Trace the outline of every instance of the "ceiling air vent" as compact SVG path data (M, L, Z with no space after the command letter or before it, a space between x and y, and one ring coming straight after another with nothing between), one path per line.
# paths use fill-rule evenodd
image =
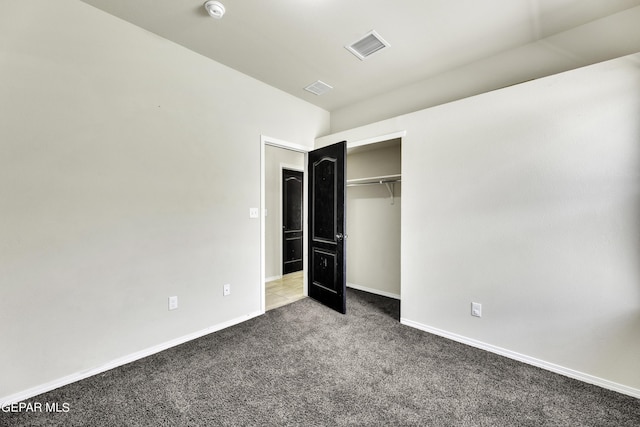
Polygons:
M372 31L350 45L344 47L361 60L363 60L374 53L379 51L384 48L391 45L383 39L376 31Z
M319 80L315 82L304 88L307 91L312 93L316 95L321 95L333 89L333 87Z

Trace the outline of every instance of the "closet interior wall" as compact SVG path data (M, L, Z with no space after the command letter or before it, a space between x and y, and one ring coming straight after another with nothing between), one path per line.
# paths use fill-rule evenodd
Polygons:
M401 172L401 139L393 140L349 149L347 157L347 286L390 297L400 298L400 258L401 188L400 176ZM395 176L390 183L372 183L362 185L366 178L384 177Z

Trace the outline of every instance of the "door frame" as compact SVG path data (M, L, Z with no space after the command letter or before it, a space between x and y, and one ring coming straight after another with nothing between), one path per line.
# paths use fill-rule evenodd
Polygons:
M266 206L266 174L265 155L266 145L287 150L298 152L304 154L303 181L303 188L307 189L307 172L308 152L315 148L269 137L261 134L260 151L260 244L260 255L261 259L260 276L260 311L263 315L266 311L266 220L265 216ZM303 295L308 296L307 276L308 260L307 252L308 222L308 213L306 208L308 201L306 189L303 193L303 287ZM282 198L282 191L280 191L280 198ZM282 164L280 170L282 174Z
M404 140L407 133L406 129L394 132L375 136L363 139L355 140L347 143L347 153L350 149L359 147L373 145L395 139L400 139L401 161L401 171L402 169L402 163L405 157L401 154L404 146ZM365 287L356 285L347 281L347 288L355 289L395 299L402 301L402 274L401 274L400 281L400 289L399 294L394 294ZM402 247L402 238L403 230L402 226L404 213L404 210L401 210L400 227L401 236L400 249L401 253L400 258L400 269L402 273L403 268ZM404 175L402 177L403 185L407 181Z
M401 170L405 170L402 166L405 157L402 155L404 144L404 139L407 134L407 130L400 130L391 133L383 134L361 139L351 140L347 139L347 151L352 148L370 145L379 143L394 139L400 139L401 141ZM348 281L347 283L347 288L359 289L368 292L372 292L376 294L401 300L401 314L402 312L402 295L403 279L401 273L400 284L400 295L385 295L384 293L376 292L371 289L367 289L358 287L352 287ZM402 253L402 235L404 232L402 225L404 222L404 217L405 213L403 209L401 212L401 255ZM402 254L400 257L400 268L402 273L404 263ZM403 174L403 185L407 181L405 176Z
M299 152L304 154L304 188L308 188L308 173L307 169L308 157L308 152L313 150L331 144L323 144L317 145L317 141L314 141L314 145L310 147L270 137L265 135L260 135L260 142L260 249L261 264L260 271L260 310L261 314L265 313L266 304L265 300L266 258L265 229L266 225L265 216L266 203L265 196L265 146L267 145L288 150ZM342 138L347 140L347 149L359 146L373 144L391 139L406 137L407 131L404 130L394 132L350 141L349 138ZM304 295L308 297L308 278L307 274L308 266L308 211L305 207L303 217L303 281L304 285L303 290ZM308 206L308 191L304 191L303 206ZM402 278L401 280L401 301L402 299ZM401 259L401 269L403 264Z

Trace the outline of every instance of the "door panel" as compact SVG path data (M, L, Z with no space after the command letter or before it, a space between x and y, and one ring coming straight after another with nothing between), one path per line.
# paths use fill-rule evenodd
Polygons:
M314 285L320 287L325 290L335 294L339 293L339 284L336 280L337 273L336 266L337 268L336 255L337 254L315 248L313 254L313 267L315 272Z
M345 236L345 189L346 143L342 142L309 152L308 162L309 180L309 226L310 234L309 243L310 265L308 277L308 289L310 297L342 313L346 313L346 256L344 234Z
M283 238L282 242L283 254L283 274L299 271L303 269L303 231L302 227L303 221L302 216L303 194L303 172L287 169L283 169L283 178L282 187L283 195L282 199L283 203L282 210Z
M336 168L336 159L323 157L318 161L313 164L314 177L318 178L314 180L314 184L313 193L316 199L320 201L320 208L314 205L315 221L312 228L313 232L313 237L318 241L334 242L336 233L337 223L336 203L337 191L337 183L334 171Z

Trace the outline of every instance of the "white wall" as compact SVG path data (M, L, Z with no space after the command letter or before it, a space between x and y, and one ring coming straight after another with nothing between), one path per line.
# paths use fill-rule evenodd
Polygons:
M401 243L400 232L402 198L401 193L401 182L394 183L394 199L392 204L388 188L384 185L348 186L346 197L346 231L348 235L347 244L347 286L396 298L400 297L400 265ZM399 174L401 169L400 145L380 148L371 148L379 144L365 146L365 151L353 151L347 155L347 178L352 179Z
M406 129L402 147L402 171L403 175L401 315L403 322L634 395L640 396L640 155L640 54L602 63L436 107L318 139L317 148L337 140L355 141ZM483 318L470 317L470 302L483 303Z
M21 396L167 342L214 326L242 320L261 312L260 220L249 219L249 207L260 207L260 134L311 146L315 137L329 129L328 113L76 0L44 1L3 1L0 17L0 319L0 401ZM179 296L179 310L168 312L167 297ZM232 284L232 296L222 297L222 284Z
M282 167L297 170L304 170L304 161L305 157L304 153L294 151L267 145L265 149L265 203L268 214L265 220L265 277L267 280L271 278L282 276Z

